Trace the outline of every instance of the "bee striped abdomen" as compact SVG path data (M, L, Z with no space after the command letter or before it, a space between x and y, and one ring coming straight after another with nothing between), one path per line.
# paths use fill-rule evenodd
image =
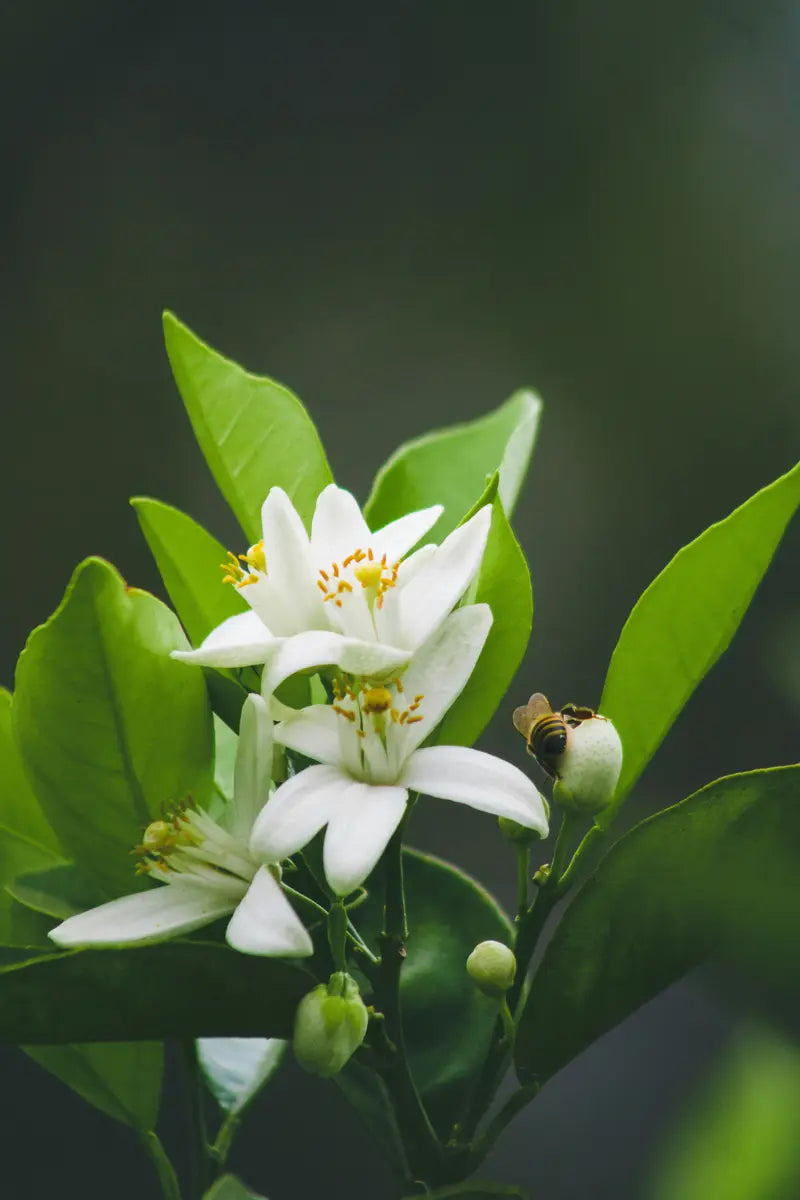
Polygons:
M567 733L565 722L559 715L550 714L540 718L534 725L530 733L529 744L530 751L539 759L549 760L560 755L566 749Z

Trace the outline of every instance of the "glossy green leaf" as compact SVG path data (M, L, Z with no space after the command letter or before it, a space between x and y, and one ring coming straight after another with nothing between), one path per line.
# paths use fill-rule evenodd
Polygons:
M439 503L444 505L446 511L431 531L431 539L439 541L456 526L484 489L487 477L500 470L499 494L507 515L511 515L532 454L542 402L534 392L522 390L515 393L500 407L482 418L434 432L405 443L395 452L378 472L364 511L371 528L379 528L405 513Z
M158 1114L163 1066L163 1049L161 1043L106 1043L102 1044L63 1045L25 1047L27 1054L95 1107L114 1119L140 1130L152 1129Z
M614 721L625 747L622 773L614 801L597 822L607 826L621 802L655 752L686 701L729 644L776 549L786 527L800 502L800 465L754 495L722 521L713 525L676 555L641 596L625 624L609 666L599 710Z
M223 1111L229 1115L239 1115L275 1072L280 1064L287 1045L285 1040L273 1038L200 1038L197 1042L198 1061L210 1091Z
M54 832L45 817L29 783L12 731L12 695L5 689L0 687L0 826L24 839L52 852L53 856L60 856L60 847Z
M220 1178L204 1195L203 1200L266 1200L262 1196L251 1191L232 1175L227 1175Z
M164 313L165 341L173 373L202 452L221 491L252 544L261 538L261 507L271 486L282 486L303 518L309 524L319 492L333 479L317 432L304 406L288 389L268 378L251 374L204 343L171 313Z
M111 896L133 890L137 884L130 852L140 839L144 827L166 806L189 797L204 804L211 794L213 755L211 717L203 677L196 669L171 659L168 652L186 644L175 615L150 594L129 588L110 564L91 558L77 568L55 615L32 633L17 666L17 688L13 708L15 732L25 765L40 803L65 849Z
M73 915L103 903L104 895L95 878L86 871L72 863L60 863L54 866L18 874L6 887L6 891L20 904L34 911L62 921Z
M473 673L463 691L445 716L436 733L435 740L440 744L471 745L479 736L503 700L528 645L532 628L533 604L530 574L525 558L508 522L500 499L497 495L492 502L492 520L486 549L475 587L469 598L471 603L488 603L492 609L493 620L489 636Z
M236 953L222 944L178 940L166 943L126 950L85 950L37 956L0 969L0 1042L30 1045L114 1041L152 1041L170 1037L290 1037L295 1006L310 987L310 976L300 968L276 960Z
M407 849L403 859L410 934L401 979L401 996L406 1037L412 1071L439 1132L448 1133L459 1113L469 1081L483 1061L496 1019L496 1009L477 992L466 973L465 960L478 941L491 939L509 942L512 926L489 894L467 875L439 859ZM369 900L353 914L360 931L376 945L382 921L383 887L378 871L368 880Z
M143 533L163 580L167 592L192 644L197 645L218 625L230 617L248 610L248 606L236 588L223 583L220 567L227 557L227 549L197 522L176 508L148 497L133 497L130 502L135 511Z
M6 944L40 940L42 932L41 922L22 911L8 890L17 876L28 871L48 868L62 861L56 837L46 820L27 778L12 730L12 698L5 689L0 689L0 941Z
M761 1029L740 1034L713 1074L702 1086L702 1094L692 1098L657 1162L654 1183L648 1194L650 1200L775 1200L800 1195L800 1143L797 1136L797 1114L800 1109L800 1050Z
M791 766L731 776L711 784L679 804L639 824L612 848L567 909L544 953L521 1018L516 1045L517 1070L523 1081L551 1076L596 1039L718 949L738 960L753 953L766 940L796 992L800 973L795 917L800 896L800 766ZM759 887L750 886L753 871Z

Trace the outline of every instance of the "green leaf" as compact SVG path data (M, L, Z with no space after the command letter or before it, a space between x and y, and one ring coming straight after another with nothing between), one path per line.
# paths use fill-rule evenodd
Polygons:
M517 1071L523 1081L551 1076L588 1045L719 948L737 959L754 954L765 940L797 984L799 966L793 913L797 913L800 848L800 766L791 766L730 776L711 784L679 804L643 822L619 840L573 900L545 950L520 1021L516 1045ZM768 932L779 914L785 914L776 931ZM751 873L756 872L758 888L748 886ZM758 968L762 981L768 972Z
M198 523L179 510L159 501L145 497L133 497L130 502L134 509L169 596L192 644L197 645L217 626L230 617L249 610L248 606L235 587L223 584L220 567L225 561L227 552L224 546Z
M652 1200L774 1200L800 1195L800 1144L797 1137L797 1113L800 1108L800 1050L762 1030L740 1034L712 1077L702 1088L702 1095L693 1098L658 1160L653 1189L647 1191Z
M265 1198L251 1191L232 1175L226 1175L218 1180L204 1195L203 1200L265 1200Z
M511 515L531 457L542 403L534 392L522 390L515 393L500 407L482 418L428 434L403 444L379 470L363 512L372 529L379 528L408 512L441 503L446 510L431 532L430 539L439 541L454 529L485 487L487 477L500 470L499 494L507 515Z
M115 1041L153 1041L167 1037L290 1036L296 1004L313 984L308 974L299 968L277 960L239 954L224 946L210 942L176 940L168 943L124 950L86 950L38 956L0 969L0 1041L21 1044L50 1044Z
M143 828L166 806L190 797L202 804L210 797L213 758L211 718L202 675L194 668L171 659L168 652L186 644L174 614L153 596L128 587L110 564L91 558L77 568L55 615L32 633L17 666L17 688L13 709L16 738L38 799L64 847L110 896L131 891L137 886L130 851L140 840Z
M496 1020L496 1010L474 987L465 970L466 958L479 941L493 939L510 943L511 925L491 896L470 877L440 859L407 849L403 857L410 934L401 979L401 997L407 1045L413 1074L438 1131L447 1134L457 1118L470 1080L483 1062ZM353 916L360 932L376 945L382 922L383 888L380 872L375 872L368 883L369 897Z
M61 863L56 865L18 875L6 885L6 892L20 904L34 911L62 921L73 915L103 903L104 896L95 879L84 870L71 863Z
M161 1043L107 1043L103 1044L59 1045L24 1048L27 1054L90 1103L114 1119L140 1130L147 1130L155 1125L158 1113L163 1067L163 1049Z
M163 315L166 346L174 376L201 450L222 493L252 543L261 538L261 507L272 485L284 489L308 525L319 493L333 479L317 432L304 406L290 391L267 377L254 376L213 350L168 311Z
M197 1041L198 1060L209 1089L222 1110L229 1115L239 1115L278 1068L288 1044L284 1040L272 1038L237 1038L202 1038Z
M5 689L0 687L0 826L23 839L52 852L53 857L60 857L60 847L55 834L46 819L28 781L12 731L12 695Z
M800 502L800 464L755 495L723 520L712 526L678 553L641 596L625 624L610 662L599 710L614 721L624 746L624 761L615 799L597 822L607 827L625 796L648 763L693 690L727 648L778 545L787 524Z
M486 549L474 591L470 596L470 603L489 603L493 614L493 623L486 643L470 679L438 728L435 739L440 744L471 745L481 733L503 700L527 647L532 628L533 604L530 574L525 558L508 522L500 499L497 495L492 502L492 520Z

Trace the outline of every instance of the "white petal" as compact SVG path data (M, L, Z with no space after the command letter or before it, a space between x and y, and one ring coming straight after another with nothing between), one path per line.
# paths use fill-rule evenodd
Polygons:
M274 616L269 623L276 634L288 635L310 628L326 628L327 624L320 593L316 586L316 565L312 562L309 540L301 519L285 492L281 488L272 487L262 507L262 520L265 556L267 568L263 603L268 603Z
M472 519L452 532L424 565L405 586L399 586L388 595L383 607L375 616L381 640L415 649L432 634L463 594L480 566L491 521L491 506L485 505Z
M191 880L181 880L117 899L68 919L50 932L49 936L58 946L109 946L155 942L198 928L232 911L248 887L242 880L221 881L221 886L217 887Z
M251 851L266 862L280 862L306 845L327 822L333 807L350 781L338 768L328 765L319 765L306 768L280 785L257 819L250 842Z
M285 679L298 672L334 665L351 674L372 676L389 672L404 664L409 656L406 651L374 642L367 642L320 630L310 630L276 643L275 653L269 657L262 679L262 694L267 695L275 690Z
M196 1040L198 1058L208 1086L217 1101L227 1114L240 1112L276 1070L288 1045L284 1039L249 1037L203 1037Z
M370 533L357 502L350 492L331 483L319 494L312 522L311 543L315 567L329 570L333 561L339 561L359 548L365 550L370 543Z
M218 626L208 635L197 649L190 651L173 651L171 657L199 665L222 667L242 667L265 662L277 641L255 612L249 611L229 618Z
M440 504L410 513L388 524L371 535L370 544L378 558L385 554L390 565L402 558L433 526L444 511Z
M438 548L435 544L426 544L415 551L402 561L399 568L397 586L405 586L422 567L426 565L437 552Z
M336 714L330 705L312 705L296 712L276 726L274 735L277 742L321 763L333 765L339 764L341 760L339 723L345 719Z
M373 869L403 816L407 800L406 787L371 785L352 780L332 809L323 849L323 862L326 876L331 887L340 896L347 895L360 885Z
M233 803L229 808L227 827L233 837L246 845L256 818L269 797L272 770L273 726L269 708L260 695L250 694L245 701L240 715L239 738L234 771L234 788Z
M227 928L226 939L233 948L248 954L283 957L303 957L313 953L313 944L308 933L279 884L267 867L262 867L256 874L245 897L238 906Z
M401 763L433 730L468 681L484 645L492 622L492 615L488 604L463 606L450 615L439 630L418 650L402 677L404 692L409 702L417 695L422 695L419 712L423 719L418 723L392 726L390 744L397 764Z
M462 747L434 746L416 750L405 766L401 780L406 787L433 796L451 800L499 816L508 817L527 827L534 829L543 837L547 836L548 824L543 801L536 787L524 773L510 763L484 752Z

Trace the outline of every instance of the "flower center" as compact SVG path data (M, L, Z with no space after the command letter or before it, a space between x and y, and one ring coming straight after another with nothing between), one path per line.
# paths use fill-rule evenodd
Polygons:
M263 539L249 548L248 553L236 555L228 551L228 560L219 567L225 572L222 583L228 583L240 589L250 584L258 582L259 578L267 575L267 567Z
M350 677L335 677L333 681L334 701L333 710L354 727L354 731L360 738L366 738L371 729L385 741L388 724L401 725L418 723L424 719L419 710L424 694L415 695L410 704L405 705L398 697L405 696L401 678L394 678L389 684L371 685L366 679L358 681Z
M381 609L385 592L396 586L399 562L389 565L385 554L378 560L370 547L365 550L357 549L342 560L341 564L333 562L328 570L320 569L317 585L323 595L323 602L331 602L337 607L341 608L345 596L359 586L365 591L370 610L375 606Z
M161 818L150 823L144 831L141 843L132 850L139 858L135 869L137 874L158 873L157 877L166 882L171 882L180 875L208 876L209 872L217 876L229 876L249 882L259 865L246 848L200 809L192 808L188 803L182 803Z

